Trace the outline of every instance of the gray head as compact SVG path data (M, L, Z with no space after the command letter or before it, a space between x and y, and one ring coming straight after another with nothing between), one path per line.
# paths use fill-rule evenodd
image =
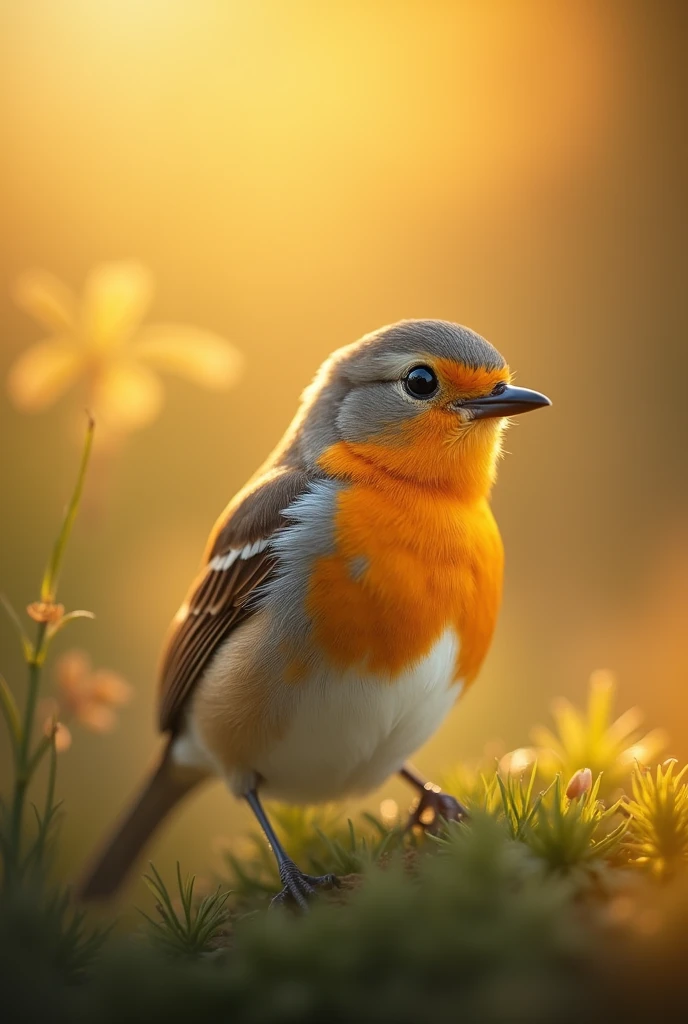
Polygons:
M509 368L499 351L473 331L459 325L427 320L395 323L334 352L322 365L304 394L302 405L282 453L308 466L318 465L323 454L340 441L356 447L376 445L376 451L394 451L417 457L439 446L438 452L471 433L488 447L497 447L505 417L550 403L543 395L510 386Z

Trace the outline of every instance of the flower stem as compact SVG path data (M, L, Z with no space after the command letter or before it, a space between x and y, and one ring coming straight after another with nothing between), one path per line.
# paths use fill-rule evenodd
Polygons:
M15 741L15 781L6 847L6 856L3 883L5 893L20 879L25 865L22 860L22 833L27 790L32 777L48 748L52 751L46 803L45 819L38 839L41 851L45 840L44 832L48 827L53 810L56 765L54 735L50 744L40 743L32 752L32 740L42 669L51 637L47 622L38 622L35 645L30 649L24 644L28 675L28 684L22 724ZM89 417L85 443L75 486L43 578L40 600L47 602L55 602L59 574L68 540L78 511L93 441L94 421Z
M49 741L49 749L50 755L48 777L46 792L44 813L39 825L39 830L34 849L37 869L42 866L45 858L47 846L55 812L55 789L57 762L57 754L55 740L55 733L53 732Z
M6 887L20 875L22 829L26 792L31 778L30 763L31 737L40 683L41 667L44 654L44 646L47 624L39 622L33 657L28 661L28 688L23 722L16 754L15 783L8 841L9 852L4 879ZM38 765L33 764L33 770Z
M76 482L72 496L66 510L61 528L42 581L41 592L41 601L52 603L55 599L60 569L69 538L78 510L82 494L93 441L95 425L93 419L89 416L86 438Z
M16 760L21 734L21 729L19 711L15 699L4 678L0 674L0 707L2 711L10 737L12 746L13 757L16 764Z

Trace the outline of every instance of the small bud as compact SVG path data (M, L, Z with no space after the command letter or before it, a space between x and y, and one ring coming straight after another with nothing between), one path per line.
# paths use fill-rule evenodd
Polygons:
M70 730L64 723L57 721L51 717L44 724L44 734L49 737L54 736L55 748L57 753L61 753L69 749L72 742L72 738Z
M53 625L61 621L64 615L64 606L60 604L56 604L52 602L34 602L28 605L27 610L28 615L36 622Z
M592 785L592 771L588 768L580 769L574 773L567 786L566 791L567 798L571 800L578 799L591 789Z

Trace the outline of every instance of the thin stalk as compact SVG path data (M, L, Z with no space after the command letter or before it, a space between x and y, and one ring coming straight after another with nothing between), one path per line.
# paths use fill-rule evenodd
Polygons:
M45 801L45 808L43 818L41 822L37 840L38 866L43 858L50 829L56 809L54 804L57 762L56 738L53 731L50 741L50 757L48 779Z
M5 877L6 884L10 881L10 877L18 873L21 851L21 839L26 793L30 779L29 765L30 761L31 738L40 682L43 647L47 628L47 623L38 623L34 657L28 662L28 688L22 728L17 751L15 783L10 826L8 868Z
M4 875L4 884L7 889L14 878L20 875L22 829L27 789L32 775L45 752L45 745L39 745L32 755L32 735L41 677L41 669L45 659L51 635L46 622L39 622L34 646L31 650L24 644L25 653L28 669L28 687L21 731L17 738L15 762L15 781L8 840L8 852ZM64 515L60 530L43 577L41 588L41 601L55 602L59 575L66 548L79 507L93 441L94 420L89 416L85 442L74 489ZM48 821L52 808L55 780L55 743L53 738L51 745L53 755L48 786L46 813Z
M33 751L28 762L26 774L28 782L30 782L34 773L51 745L51 737L49 733L41 739Z
M64 516L61 528L42 581L41 592L41 600L45 602L51 602L55 599L60 570L66 548L78 510L82 494L93 441L95 425L94 420L89 416L85 443L74 490Z
M0 708L2 711L11 740L13 756L15 764L21 736L21 728L19 711L15 699L4 678L0 675Z

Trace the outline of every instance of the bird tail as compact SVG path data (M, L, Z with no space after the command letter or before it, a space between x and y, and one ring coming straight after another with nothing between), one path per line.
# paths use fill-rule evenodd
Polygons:
M105 900L112 896L123 882L143 848L158 826L179 801L208 776L201 773L179 768L172 763L169 743L157 766L152 772L82 877L76 887L75 897L82 901L94 901Z

